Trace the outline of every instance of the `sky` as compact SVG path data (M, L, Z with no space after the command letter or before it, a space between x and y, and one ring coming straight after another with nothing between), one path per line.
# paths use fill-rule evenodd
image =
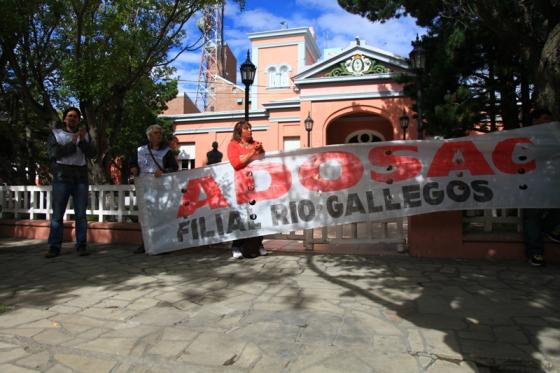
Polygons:
M411 44L417 34L421 35L425 32L416 25L414 18L406 17L390 20L384 23L373 22L358 15L351 14L339 6L337 0L246 0L245 9L241 11L238 4L231 0L226 3L224 14L224 40L236 56L239 65L245 60L247 50L251 47L247 33L277 30L284 28L313 27L321 54L325 48L346 48L357 37L371 46L406 57L412 48ZM173 64L177 70L176 76L179 80L179 94L185 93L195 100L201 55L201 50L183 53ZM188 24L188 38L193 41L201 35L195 23L200 17L200 14Z

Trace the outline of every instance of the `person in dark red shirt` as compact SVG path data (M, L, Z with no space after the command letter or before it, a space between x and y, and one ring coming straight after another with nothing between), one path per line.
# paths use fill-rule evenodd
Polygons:
M254 140L252 134L251 124L246 121L238 121L234 127L232 139L229 144L227 150L228 158L233 168L238 172L248 165L251 161L262 158L264 156L265 152L261 143ZM238 259L243 257L244 244L248 241L245 239L234 240L232 244L232 254L233 258ZM259 241L259 254L264 256L268 254L262 243L263 238L262 236L257 238Z

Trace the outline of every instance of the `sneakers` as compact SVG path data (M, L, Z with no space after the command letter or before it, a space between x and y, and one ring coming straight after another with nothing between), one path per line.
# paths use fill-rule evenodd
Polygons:
M80 256L86 256L90 254L87 250L87 247L85 245L81 245L79 246L78 246L76 250L77 250L77 254Z
M240 259L244 256L243 255L241 252L240 248L236 247L232 247L232 257L235 259Z
M60 255L60 250L54 247L50 247L47 253L45 253L44 257L47 258L52 258L56 257Z
M259 248L259 254L262 256L266 256L268 255L268 251L266 250L262 244L261 244Z
M552 231L548 232L545 233L546 237L551 241L556 243L560 243L560 228L557 228Z
M529 257L529 264L532 266L537 267L541 267L545 265L544 259L542 255L536 254Z
M134 250L133 251L134 254L143 254L145 253L145 249L144 244L142 244Z

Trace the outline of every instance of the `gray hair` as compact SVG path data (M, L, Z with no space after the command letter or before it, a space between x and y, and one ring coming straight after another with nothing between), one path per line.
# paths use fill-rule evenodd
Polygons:
M150 125L146 130L146 135L149 141L149 136L153 130L154 131L156 129L162 130L162 128L161 126L157 124L152 124L154 125Z

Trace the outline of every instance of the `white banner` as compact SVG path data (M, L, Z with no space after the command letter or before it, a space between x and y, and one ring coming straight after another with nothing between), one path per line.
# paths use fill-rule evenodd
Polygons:
M516 130L448 140L401 141L348 145L337 145L271 154L236 172L228 162L165 175L159 178L148 176L138 178L136 186L143 237L147 253L154 254L236 239L354 222L380 220L438 211L453 210L507 208L560 208L560 124L556 122Z

